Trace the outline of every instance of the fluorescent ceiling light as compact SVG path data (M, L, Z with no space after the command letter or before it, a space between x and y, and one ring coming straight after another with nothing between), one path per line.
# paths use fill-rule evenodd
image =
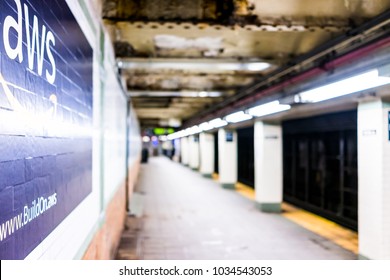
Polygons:
M201 132L202 131L199 126L196 125L190 128L190 135L196 134Z
M146 91L134 90L129 90L127 94L131 97L218 97L230 94L232 92L228 91L193 91L189 90L173 91L152 91L144 90Z
M248 114L257 117L268 115L283 111L288 110L292 107L289 105L279 104L281 103L277 100L275 101L264 104L248 109Z
M252 116L247 114L242 111L240 111L226 116L225 119L226 121L231 123L235 123L251 119L252 117Z
M211 126L209 122L205 122L199 125L199 126L202 131L205 131L213 129L214 127L212 125Z
M222 71L247 71L260 72L272 66L270 63L258 60L257 61L249 60L245 61L236 59L215 59L211 58L193 59L163 58L165 59L157 58L150 58L146 59L140 58L128 58L117 60L117 67L124 69L141 69L154 70L167 69L180 70L209 72Z
M172 140L186 136L185 135L185 131L183 130L179 131L178 131L168 135L167 138L168 140Z
M295 95L294 99L298 102L309 102L313 103L322 101L342 96L361 91L380 86L390 83L390 77L382 77L378 75L378 70L375 69L371 71L348 78L340 81L306 91L300 93Z
M261 62L254 62L250 63L247 63L246 66L247 70L252 71L262 71L270 67L271 65L269 63Z
M186 131L182 130L178 132L177 137L177 138L181 137L179 138L184 137L186 136L185 133L185 132Z
M271 64L264 62L240 62L236 63L219 63L216 65L211 67L215 67L215 69L223 71L223 70L228 71L248 71L259 72L264 70L270 67L272 65Z
M191 131L191 130L192 129L188 128L184 130L183 136L188 136L192 134Z
M227 121L221 119L221 118L218 118L214 119L210 121L209 120L209 124L214 128L217 128L225 126L228 124Z
M202 91L198 93L198 96L201 97L207 97L208 95L209 94L205 91Z

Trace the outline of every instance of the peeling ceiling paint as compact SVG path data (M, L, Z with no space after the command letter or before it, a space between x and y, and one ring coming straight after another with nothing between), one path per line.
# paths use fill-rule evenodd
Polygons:
M156 48L160 49L177 50L190 49L194 49L199 50L204 52L204 56L216 56L223 48L222 41L223 43L223 37L204 37L186 38L173 35L167 35L163 34L154 36L154 43Z
M146 91L192 90L196 91L230 90L236 93L243 87L252 84L275 68L285 66L293 59L347 32L390 8L390 0L249 0L231 0L225 1L207 0L102 0L102 16L114 44L116 56L120 58L172 60L170 59L187 59L195 61L202 59L254 59L260 61L270 61L274 68L254 73L235 71L211 71L207 68L195 71L180 68L180 64L173 69L158 69L143 67L128 69L122 69L121 73L126 80L128 89ZM170 118L177 118L184 121L201 111L223 100L223 98L196 98L168 96L169 97L134 97L133 102L142 124L148 126L166 121Z

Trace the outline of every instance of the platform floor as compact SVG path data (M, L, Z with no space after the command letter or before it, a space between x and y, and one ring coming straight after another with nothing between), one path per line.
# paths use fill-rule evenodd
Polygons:
M356 259L356 255L349 251L293 222L279 214L269 214L263 213L256 209L253 202L234 191L221 188L219 184L211 179L204 178L197 172L163 157L152 157L147 164L142 164L140 177L136 190L140 198L137 203L142 210L140 217L129 217L127 223L117 255L117 259L271 259L296 259L300 260L315 259Z

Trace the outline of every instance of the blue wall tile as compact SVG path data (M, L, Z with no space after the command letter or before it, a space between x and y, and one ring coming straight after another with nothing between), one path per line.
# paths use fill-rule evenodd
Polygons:
M49 196L56 194L57 204L31 221L0 242L0 259L22 259L41 242L92 190L92 137L81 138L70 134L52 137L53 133L47 126L44 120L53 121L66 122L76 125L92 125L92 110L93 106L92 91L92 68L93 54L92 49L65 1L33 0L21 0L22 6L26 3L29 9L30 25L33 21L33 16L37 16L39 24L39 32L41 32L43 23L55 36L55 45L51 48L56 64L56 78L54 84L49 83L45 75L46 71L52 73L52 67L48 55L45 53L42 75L37 72L37 60L35 56L34 69L28 69L28 59L26 39L24 8L23 12L23 62L10 59L5 52L4 41L0 39L0 72L8 83L8 88L22 107L24 116L32 116L26 118L25 130L5 131L0 130L0 221L4 221L24 213L24 209L33 207L40 199L47 200ZM3 38L3 23L6 16L10 15L17 19L15 0L0 1L0 38ZM10 103L4 92L4 88L0 84L0 109L19 117L20 113ZM57 98L57 115L50 114L54 105L49 99L53 93ZM10 40L14 47L17 41L17 33L11 29ZM32 124L28 122L34 119L42 122L38 125L37 121ZM36 116L41 116L39 120Z

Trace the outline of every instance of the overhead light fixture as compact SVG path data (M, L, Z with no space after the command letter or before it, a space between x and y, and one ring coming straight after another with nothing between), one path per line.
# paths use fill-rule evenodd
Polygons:
M188 128L184 130L183 135L184 136L188 136L192 134L191 131L191 130L192 129Z
M270 67L271 65L269 63L263 62L254 62L250 63L247 63L246 66L247 70L252 71L262 71Z
M185 136L185 132L184 130L180 130L180 131L175 132L171 134L167 135L166 139L171 140L178 139L176 138L181 138Z
M252 116L245 113L243 112L245 111L240 111L226 116L225 119L227 122L231 123L235 123L248 120L252 118Z
M272 65L266 62L232 62L230 63L219 63L218 65L214 66L217 70L234 71L245 71L260 72L264 70L265 70L271 66Z
M184 130L182 130L178 132L177 137L180 138L181 138L186 136L186 134Z
M384 85L390 83L390 77L385 77L379 76L377 68L376 69L346 79L316 88L306 91L300 93L294 96L294 100L297 102L308 103L313 103L322 101L346 95L376 87Z
M202 91L198 93L198 96L201 97L207 97L208 95L209 94L205 91Z
M226 96L230 94L235 93L227 89L227 91L200 91L197 95L197 97L217 97Z
M196 134L201 132L202 131L199 126L195 125L196 126L192 126L189 131L190 131L190 135Z
M220 119L222 118L217 118L215 119L214 119L210 121L209 120L209 125L213 127L213 128L217 128L225 126L228 124L227 121Z
M257 117L268 115L288 110L292 107L289 105L282 104L277 100L254 107L248 109L247 112L251 115Z
M231 91L194 91L190 90L170 91L166 91L138 90L128 90L128 96L133 97L217 97L224 96L228 95L232 93Z
M175 118L169 118L168 121L168 126L172 128L176 128L180 127L182 123L181 119ZM168 132L171 133L173 132Z
M171 69L176 70L199 71L205 72L232 71L245 71L260 72L272 66L270 63L259 60L255 61L251 60L227 59L215 58L191 59L183 58L184 59L174 58L163 58L165 59L157 58L123 58L117 61L117 66L122 69L146 69L150 70Z
M209 122L205 122L201 124L200 123L199 127L202 131L206 131L210 130L214 128Z

